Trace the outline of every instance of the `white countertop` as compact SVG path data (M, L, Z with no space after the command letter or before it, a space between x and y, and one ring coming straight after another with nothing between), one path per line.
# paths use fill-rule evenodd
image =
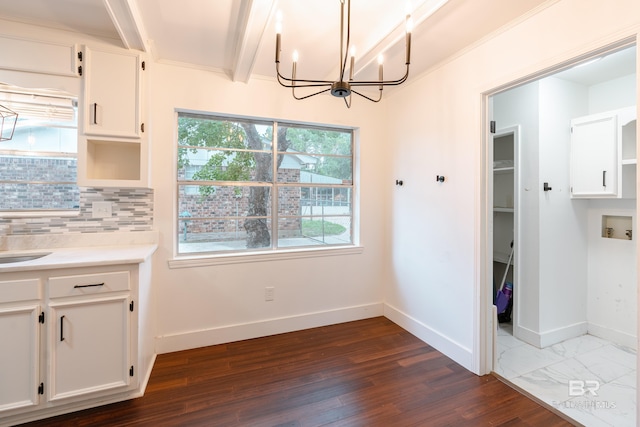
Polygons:
M26 255L38 253L51 253L35 260L8 263L0 263L0 274L12 272L25 272L38 270L123 264L137 264L145 261L150 258L157 248L158 232L132 232L127 233L106 233L54 235L16 236L7 236L1 239L0 256L10 256Z
M157 244L137 244L135 245L123 245L69 248L59 248L2 252L0 255L25 255L37 253L50 252L50 254L34 260L0 264L0 273L33 271L38 270L94 266L101 266L121 264L137 264L145 261L150 258L157 248Z

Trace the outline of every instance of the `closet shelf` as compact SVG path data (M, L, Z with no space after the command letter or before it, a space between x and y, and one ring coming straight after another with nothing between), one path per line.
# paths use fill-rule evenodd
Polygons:
M637 163L637 159L623 159L622 161L622 165L636 165Z
M509 254L497 251L494 251L493 258L494 262L499 262L505 264L506 264L509 258ZM514 261L512 257L511 264L512 265L514 265Z
M499 168L494 168L493 170L494 174L500 174L513 173L514 171L514 167L503 167Z
M494 207L493 210L495 212L512 213L514 212L514 208L512 207Z

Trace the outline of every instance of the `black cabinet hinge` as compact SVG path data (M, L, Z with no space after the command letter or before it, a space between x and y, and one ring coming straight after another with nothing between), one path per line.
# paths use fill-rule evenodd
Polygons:
M143 122L141 125L141 131L143 134L145 130L144 129L145 127Z
M147 62L143 61L142 60L141 67L143 71L146 70L146 63Z
M82 66L78 66L78 72L79 76L82 76L83 74L83 68Z
M490 121L490 131L492 134L496 133L496 122L494 121Z
M39 395L43 395L44 393L44 384L42 383L40 383L38 387L38 393Z
M130 377L133 377L134 375L134 367L133 364L130 368L129 373Z
M45 316L44 312L41 312L38 319L39 323L44 324L45 322Z
M131 301L129 306L130 312L133 312L134 310L134 301Z
M83 60L83 55L82 51L79 51L77 54L78 59L81 63Z

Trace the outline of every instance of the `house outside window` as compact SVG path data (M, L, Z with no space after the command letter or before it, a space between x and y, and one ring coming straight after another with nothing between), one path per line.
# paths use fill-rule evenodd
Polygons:
M36 212L78 210L80 193L77 184L77 99L65 94L0 85L0 104L19 114L12 139L0 142L0 211L14 213L31 213Z
M178 112L177 173L177 251L179 255L209 253L213 254L255 251L274 251L299 247L320 247L353 245L354 141L352 129L303 125L291 123L248 119L239 119L186 112Z

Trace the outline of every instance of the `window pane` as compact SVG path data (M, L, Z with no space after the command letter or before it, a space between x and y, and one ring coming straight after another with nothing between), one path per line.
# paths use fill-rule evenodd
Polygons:
M330 245L352 244L351 227L351 217L347 216L315 216L313 217L290 217L280 218L279 222L278 237L278 247Z
M180 159L177 178L181 181L189 180L200 181L224 181L229 182L270 181L271 163L271 152L243 151L211 149L179 148ZM257 167L265 168L269 175L258 173ZM263 167L266 163L268 168Z
M295 127L280 125L278 133L278 156L280 162L278 176L278 182L312 182L328 184L334 184L351 183L353 174L352 169L352 131L346 131Z
M287 183L296 182L339 185L344 184L349 186L352 182L352 159L348 157L325 156L300 154L296 153L279 153L284 156L278 172L278 181Z
M286 133L286 144L279 140L278 151L287 152L294 152L310 154L324 154L329 155L352 156L352 132L348 130L318 129L279 124L279 132Z
M327 244L352 244L351 227L351 189L342 187L280 187L279 192L278 221L278 246L303 246Z
M338 213L346 215L351 215L352 195L352 189L343 187L301 187L300 194L301 215L310 215L323 214L327 212L334 213ZM327 209L332 207L340 209Z
M180 113L178 119L178 145L181 146L244 149L271 151L271 146L273 131L272 125L267 123L220 119L213 116L192 115L187 113Z
M208 252L271 247L270 228L271 219L270 187L260 186L202 186L180 185L178 218L179 226L179 253Z

